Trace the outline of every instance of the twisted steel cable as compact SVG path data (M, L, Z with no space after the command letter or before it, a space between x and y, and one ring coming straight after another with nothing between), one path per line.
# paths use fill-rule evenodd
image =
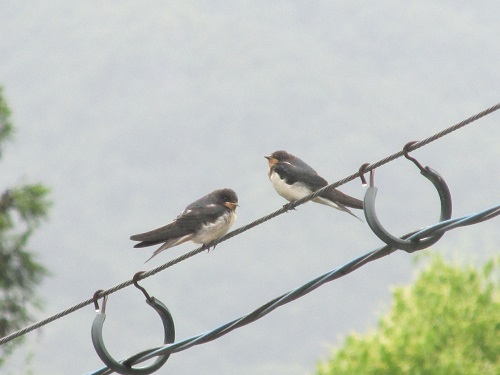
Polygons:
M372 164L366 165L363 172L359 171L348 176L343 179L322 188L313 193L308 196L296 201L288 203L281 208L261 218L230 232L209 246L214 246L246 231L255 227L315 198L325 190L338 187L359 177L365 172L371 171L404 155L404 151L401 150ZM486 109L423 140L414 143L406 149L408 152L418 149L471 123L500 109L500 103L498 103ZM82 308L93 303L95 298L90 298L49 317L8 335L0 339L0 345L1 345L61 318ZM207 249L207 246L202 246L149 271L142 273L136 280L140 280L154 275ZM101 292L96 296L99 298L109 295L131 285L134 281L128 280Z
M130 366L147 360L163 354L169 354L185 350L191 347L209 342L221 337L234 330L249 324L265 316L279 307L302 297L323 285L329 282L344 276L373 261L389 255L398 249L386 245L359 257L338 268L334 269L319 276L291 291L275 298L246 315L226 323L211 331L171 344L166 345L141 352L142 355L135 355L122 362ZM418 240L443 233L456 228L480 223L500 215L500 204L477 213L440 222L420 230L406 234L401 238L411 240ZM113 372L106 367L85 375L105 375Z

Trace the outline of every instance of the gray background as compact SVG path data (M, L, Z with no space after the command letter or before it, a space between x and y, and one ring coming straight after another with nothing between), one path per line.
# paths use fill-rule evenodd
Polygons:
M90 2L50 0L45 2L4 0L0 5L0 78L17 127L16 141L8 145L0 166L0 187L40 181L52 188L53 207L50 217L29 243L53 274L39 289L46 305L40 319L90 297L96 289L111 287L130 278L138 270L149 270L196 247L187 244L168 250L144 266L152 249L133 249L128 236L168 223L192 201L219 187L232 187L240 196L236 228L277 209L285 202L271 188L264 156L280 148L297 154L332 182L351 174L364 162L373 162L400 149L407 141L422 139L500 101L499 2L397 1L364 2L292 1L152 1ZM382 244L365 224L328 207L309 203L220 245L214 252L203 253L141 283L168 306L175 318L178 340L207 331L248 312L271 299ZM172 356L158 374L307 374L351 331L365 332L374 327L378 316L390 306L390 287L413 279L412 255L397 253L326 286L221 339ZM425 165L430 165L445 177L453 194L455 216L476 212L498 203L499 116L498 112L413 154ZM102 367L89 339L94 310L90 306L27 335L27 342L9 362L5 373L80 374ZM377 170L378 208L382 222L394 233L401 233L436 222L439 201L433 188L410 162L401 159ZM138 290L128 288L109 297L105 336L107 346L118 359L162 342L160 323ZM455 259L478 262L498 251L498 219L477 226L450 232L429 253L440 251ZM357 180L340 189L361 199L364 189Z

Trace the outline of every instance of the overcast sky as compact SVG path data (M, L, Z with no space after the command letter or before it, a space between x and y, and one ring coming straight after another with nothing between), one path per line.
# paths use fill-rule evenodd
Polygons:
M170 222L188 203L217 188L232 187L240 198L236 228L278 209L284 202L268 182L265 155L282 148L301 157L332 183L356 171L363 162L373 162L401 149L407 141L423 139L500 101L499 5L497 1L456 2L442 1L317 2L303 1L151 1L91 2L51 0L43 2L4 0L0 5L0 84L12 110L17 138L6 147L0 166L0 188L39 181L52 188L50 217L29 244L53 275L38 289L45 303L40 319L87 299L98 289L106 289L131 278L136 271L148 270L195 248L191 243L167 250L144 266L153 249L133 249L129 236ZM167 305L174 316L177 340L208 331L251 310L315 277L381 245L367 225L328 207L309 203L219 245L216 250L196 256L142 282L149 292ZM412 281L414 256L399 251L278 310L259 321L216 341L173 355L157 374L308 374L351 331L366 332L375 327L378 316L389 309L391 287ZM454 203L454 216L469 214L498 204L500 116L497 112L414 153L419 160L440 172L449 184ZM27 342L6 366L13 375L31 368L35 374L82 374L103 367L89 340L94 308L89 306L27 335ZM380 220L396 235L436 222L439 213L437 193L410 162L400 159L376 171ZM109 297L104 339L114 357L123 358L162 342L160 323L138 290L130 287ZM452 259L479 262L499 251L498 219L449 233L427 253L442 252ZM365 190L357 180L340 189L361 199Z

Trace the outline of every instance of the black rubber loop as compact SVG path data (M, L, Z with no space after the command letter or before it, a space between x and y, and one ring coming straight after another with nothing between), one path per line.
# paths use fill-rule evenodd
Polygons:
M95 318L93 323L91 332L93 345L98 355L105 364L113 371L125 375L143 375L150 374L156 371L165 364L169 357L170 353L158 356L154 362L150 365L138 368L134 368L124 363L119 362L112 358L105 346L103 341L102 330L106 315L103 313L98 313ZM146 300L146 302L155 309L160 316L164 327L164 344L174 343L175 339L175 329L173 319L167 307L153 297L151 297L151 300ZM154 349L150 349L140 353L143 354Z
M420 239L405 240L392 235L384 229L378 219L375 208L375 203L377 191L376 187L372 186L368 188L364 198L364 211L367 222L374 233L383 241L392 247L404 250L408 252L412 252L426 248L437 242L444 234L432 235L426 238ZM452 201L449 189L443 178L435 171L428 167L421 169L421 174L434 184L437 190L440 198L441 206L441 212L440 221L451 219L452 209Z

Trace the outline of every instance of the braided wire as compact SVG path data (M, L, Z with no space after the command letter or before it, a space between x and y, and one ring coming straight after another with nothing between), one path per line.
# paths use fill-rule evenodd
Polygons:
M368 263L386 256L398 250L388 245L385 245L355 259L340 267L325 273L313 279L299 287L268 302L246 315L231 321L209 332L179 341L179 342L144 351L141 356L135 355L122 362L130 366L147 360L159 355L169 354L185 350L193 346L209 342L221 337L236 329L251 323L263 317L279 307L302 297L325 284L348 274ZM426 228L406 234L401 239L417 240L425 238L431 235L437 235L456 228L479 223L493 218L500 215L500 205L498 205L477 213L440 222ZM103 375L113 373L106 366L96 371L85 375Z
M263 217L230 232L212 244L214 246L246 231L253 228L319 196L325 190L338 187L359 177L362 174L358 171L343 179L328 185L305 197L293 202L288 203L281 208ZM500 109L500 103L486 109L421 141L415 143L408 147L408 151L416 150L475 121ZM0 339L0 345L10 341L78 310L93 303L94 299L90 298L47 318L8 335ZM207 249L207 246L202 246L149 271L142 273L136 280L140 280L154 275ZM399 151L395 153L367 166L364 170L364 173L370 171L403 156L403 151ZM98 299L132 285L132 280L129 280L101 292L97 296Z

